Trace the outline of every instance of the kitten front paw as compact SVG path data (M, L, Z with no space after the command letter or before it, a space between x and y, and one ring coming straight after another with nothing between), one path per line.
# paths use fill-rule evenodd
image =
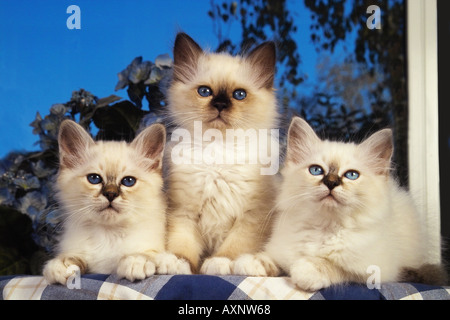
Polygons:
M171 253L161 253L156 255L155 260L157 272L159 274L192 274L190 264L186 259L177 257L177 256Z
M67 285L67 280L76 273L78 272L81 274L85 272L87 267L86 262L82 259L77 257L73 257L59 256L48 261L45 265L43 271L43 275L46 281L51 284L59 283L63 285Z
M307 291L314 292L324 288L328 287L332 284L329 276L320 271L317 265L312 261L303 258L298 260L294 263L290 269L290 276L292 281L301 289Z
M200 273L210 275L227 275L231 274L232 268L232 262L229 258L223 257L210 257L212 258L207 258L203 263L200 270Z
M235 260L233 264L233 274L239 275L256 276L266 277L267 276L277 276L279 273L279 269L275 264L270 257L263 253L255 254L246 254L242 255Z
M133 255L129 255L122 258L119 262L117 269L117 275L121 278L125 278L132 282L136 280L142 280L146 278L155 274L155 263L147 256L143 254L137 254Z

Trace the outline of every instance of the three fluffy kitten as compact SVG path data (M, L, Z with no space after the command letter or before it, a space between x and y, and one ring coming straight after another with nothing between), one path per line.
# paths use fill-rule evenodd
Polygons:
M244 56L205 52L187 34L179 33L175 41L173 79L167 95L171 124L189 134L182 139L166 141L165 127L157 123L145 129L131 143L95 141L76 123L67 120L62 124L59 135L60 167L57 179L57 198L64 214L64 230L55 257L46 264L43 274L48 282L66 284L68 266L77 265L82 272L115 273L130 280L142 279L156 273L242 274L260 276L287 274L300 289L316 290L333 284L352 281L366 283L368 266L375 265L381 269L381 281L414 280L406 277L433 270L434 277L425 279L429 282L441 281L439 268L421 269L427 257L425 236L417 213L408 194L399 188L390 175L390 164L393 148L391 131L387 129L377 132L360 144L321 141L304 119L294 118L289 128L286 158L280 184L278 175L262 175L260 162L205 163L195 157L205 151L217 154L225 152L244 153L244 160L250 160L258 150L247 145L200 142L211 130L224 136L231 130L254 130L267 135L267 143L277 143L269 132L278 126L277 104L273 88L275 69L275 45L271 42L263 43ZM183 154L184 162L176 163L172 159L174 147L184 143Z

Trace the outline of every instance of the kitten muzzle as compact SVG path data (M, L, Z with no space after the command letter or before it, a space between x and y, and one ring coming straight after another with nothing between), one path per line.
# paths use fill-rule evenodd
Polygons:
M341 184L341 179L338 175L329 173L323 178L322 182L327 186L330 191Z
M110 203L118 196L120 191L118 186L109 184L107 185L105 185L102 190L102 194L107 198Z
M217 102L212 105L219 111L219 114L223 109L228 108L228 104L223 102Z
M211 100L211 105L219 111L219 114L225 109L230 107L231 106L231 102L226 93L221 92Z

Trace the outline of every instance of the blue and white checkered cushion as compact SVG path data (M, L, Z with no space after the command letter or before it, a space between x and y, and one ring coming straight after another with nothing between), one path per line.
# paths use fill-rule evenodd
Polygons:
M431 299L450 300L450 287L444 287L410 283L388 283L382 284L380 289L369 289L366 285L352 284L332 287L311 293L299 290L285 277L256 277L234 276L180 275L156 275L141 281L131 282L125 279L119 279L113 275L90 274L81 276L78 288L69 289L66 285L48 285L42 276L6 276L0 277L0 299L6 300L19 299L46 300L60 299L81 300L113 300L117 299L136 300L269 300L361 299L380 300L396 300L401 299L416 300Z

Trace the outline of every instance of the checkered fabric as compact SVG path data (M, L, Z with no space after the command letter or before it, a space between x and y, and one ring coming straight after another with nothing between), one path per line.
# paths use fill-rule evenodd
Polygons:
M329 300L336 299L379 300L450 300L450 287L443 287L409 283L388 283L382 284L380 289L369 289L366 285L352 284L332 287L312 293L298 290L292 282L287 277L256 277L234 276L182 275L156 275L141 281L131 282L125 279L119 279L113 275L90 274L81 276L77 287L71 289L67 286L47 284L42 276L6 276L0 277L0 299L7 300L112 300L253 300Z

